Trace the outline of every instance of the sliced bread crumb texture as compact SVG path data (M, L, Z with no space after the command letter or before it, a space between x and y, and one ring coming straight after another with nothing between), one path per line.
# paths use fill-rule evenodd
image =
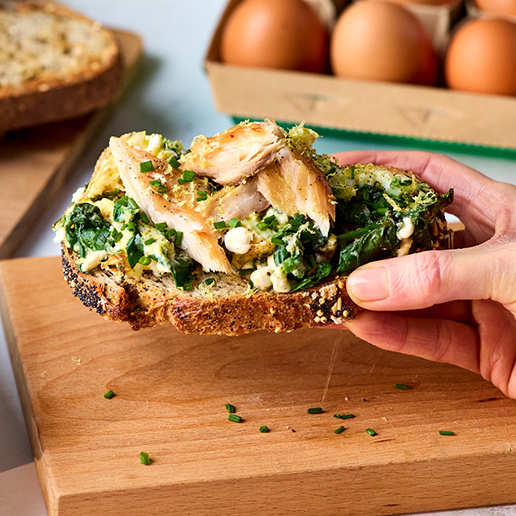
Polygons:
M118 46L114 35L97 23L64 7L50 4L41 5L22 2L0 3L0 133L12 130L70 118L82 115L104 106L116 96L120 85L122 66Z
M114 263L97 268L89 274L82 273L77 266L77 255L63 244L62 251L62 261L65 278L82 303L108 320L129 323L134 330L170 323L183 332L235 336L260 330L272 332L290 332L297 329L340 324L355 317L362 309L353 303L347 295L344 278L337 278L307 290L284 294L251 290L247 279L222 274L200 273L193 291L184 292L175 288L172 278L145 274L137 281L123 274L124 268ZM205 289L198 287L205 284L206 278L215 278L215 284Z

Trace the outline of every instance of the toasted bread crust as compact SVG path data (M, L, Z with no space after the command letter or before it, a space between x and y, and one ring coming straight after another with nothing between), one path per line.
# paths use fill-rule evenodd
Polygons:
M38 11L51 15L83 21L91 26L92 30L102 30L108 42L105 51L106 61L98 66L85 67L75 74L65 77L48 77L41 79L37 77L25 82L19 87L8 87L0 88L0 134L9 131L82 116L106 105L114 99L119 90L122 77L122 60L114 34L104 29L99 29L95 22L64 7L56 5L41 5L21 2L15 9L19 13Z
M119 278L98 268L88 274L81 273L77 266L75 253L62 245L62 259L64 275L77 297L88 307L108 320L128 323L136 330L161 324L171 323L179 330L186 333L214 334L235 336L259 330L278 332L290 332L297 329L339 324L355 317L362 309L353 303L346 292L345 278L337 278L306 290L287 294L266 292L243 294L227 292L199 296L179 290L166 284L158 278L153 279L152 287L146 282L127 279L121 283ZM232 281L239 282L239 287L248 282L237 277Z

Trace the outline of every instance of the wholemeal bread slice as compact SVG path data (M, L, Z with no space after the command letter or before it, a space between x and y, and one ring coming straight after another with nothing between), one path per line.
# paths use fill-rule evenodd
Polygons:
M301 292L287 293L255 292L249 289L249 281L236 275L217 274L201 272L196 279L192 290L187 292L177 289L171 276L158 277L149 272L136 279L125 276L124 267L119 263L112 263L87 274L82 273L77 264L78 256L63 244L62 249L62 261L64 275L74 294L86 306L108 320L119 322L128 322L134 330L170 323L184 333L217 334L235 336L259 330L274 332L290 332L297 329L338 324L355 317L361 309L351 301L346 291L344 278L337 278ZM214 285L209 289L204 286L207 278L215 279Z
M121 57L114 35L99 24L71 10L59 5L24 2L0 2L0 134L14 130L81 116L106 105L113 100L119 89L122 71Z
M186 253L196 242L182 233L161 221L171 209L184 218L194 212L193 224L199 224L209 199L230 199L228 210L239 203L238 186L225 186L213 191L207 178L195 179L179 168L179 161L171 155L176 143L155 135L133 133L116 140L99 158L90 183L74 195L74 202L56 225L57 241L62 242L62 264L65 278L82 303L108 320L128 323L135 330L168 323L187 333L238 335L259 330L278 332L344 323L362 311L349 297L346 290L346 274L367 261L431 249L451 248L452 233L448 230L443 210L451 201L454 192L438 195L408 171L368 164L341 167L327 155L319 164L321 172L329 163L328 178L316 176L333 190L330 198L337 209L328 235L324 236L306 216L297 214L288 217L272 206L238 220L233 218L219 230L216 221L225 215L221 209L227 205L221 200L215 219L208 219L211 229L199 225L193 232L211 231L213 239L203 239L204 245L221 245L231 264L229 273L194 260ZM253 255L249 244L244 251L232 249L227 237L233 231L230 227L253 233L259 253ZM280 270L284 282L263 284L263 272L272 278ZM359 219L367 212L369 221L361 228ZM247 176L242 184L247 188L252 183ZM298 236L308 230L308 241ZM187 153L192 164L196 158ZM332 240L333 252L327 253ZM288 255L277 256L278 250ZM273 220L274 231L268 229ZM315 166L318 157L312 157Z

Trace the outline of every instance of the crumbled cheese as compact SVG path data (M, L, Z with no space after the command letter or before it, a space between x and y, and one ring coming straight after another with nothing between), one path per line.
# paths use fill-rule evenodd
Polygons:
M275 292L286 293L290 291L291 287L286 274L283 272L281 267L278 267L273 273L270 278L272 283L273 289Z
M272 282L271 278L273 271L268 267L261 267L253 272L250 277L250 279L255 287L261 290L267 290L272 287Z
M237 254L245 254L250 250L252 242L252 234L244 227L242 226L229 230L225 236L224 241L226 248L231 252Z
M404 217L403 219L401 228L398 230L397 235L398 239L402 240L407 239L413 235L415 228L412 219L408 217Z

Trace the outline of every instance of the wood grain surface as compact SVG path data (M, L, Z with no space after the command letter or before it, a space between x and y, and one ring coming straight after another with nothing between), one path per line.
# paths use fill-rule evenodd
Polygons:
M34 222L44 209L53 202L59 193L67 175L75 164L78 158L113 108L113 104L106 108L76 119L8 133L0 141L0 231L0 259L11 256L29 232ZM142 40L137 34L120 31L114 31L120 46L125 65L124 87L129 83L142 51Z
M304 330L288 334L252 334L236 338L184 335L169 327L133 332L127 327L108 322L83 307L64 282L58 257L17 259L0 262L1 306L9 347L46 502L50 516L133 515L225 515L235 513L250 515L380 515L516 502L516 404L478 376L455 367L382 351L338 330ZM240 424L227 420L226 403L232 403L243 420ZM139 452L148 452L152 462L147 466L140 464ZM332 415L354 413L356 418L342 421ZM323 407L323 414L306 414L310 407ZM394 389L395 382L409 385L409 390ZM455 436L440 436L439 430L455 431ZM270 433L259 433L260 425L269 425ZM115 391L112 400L102 396L109 390ZM368 427L378 432L373 438L365 432ZM341 424L346 428L340 435L333 432Z

